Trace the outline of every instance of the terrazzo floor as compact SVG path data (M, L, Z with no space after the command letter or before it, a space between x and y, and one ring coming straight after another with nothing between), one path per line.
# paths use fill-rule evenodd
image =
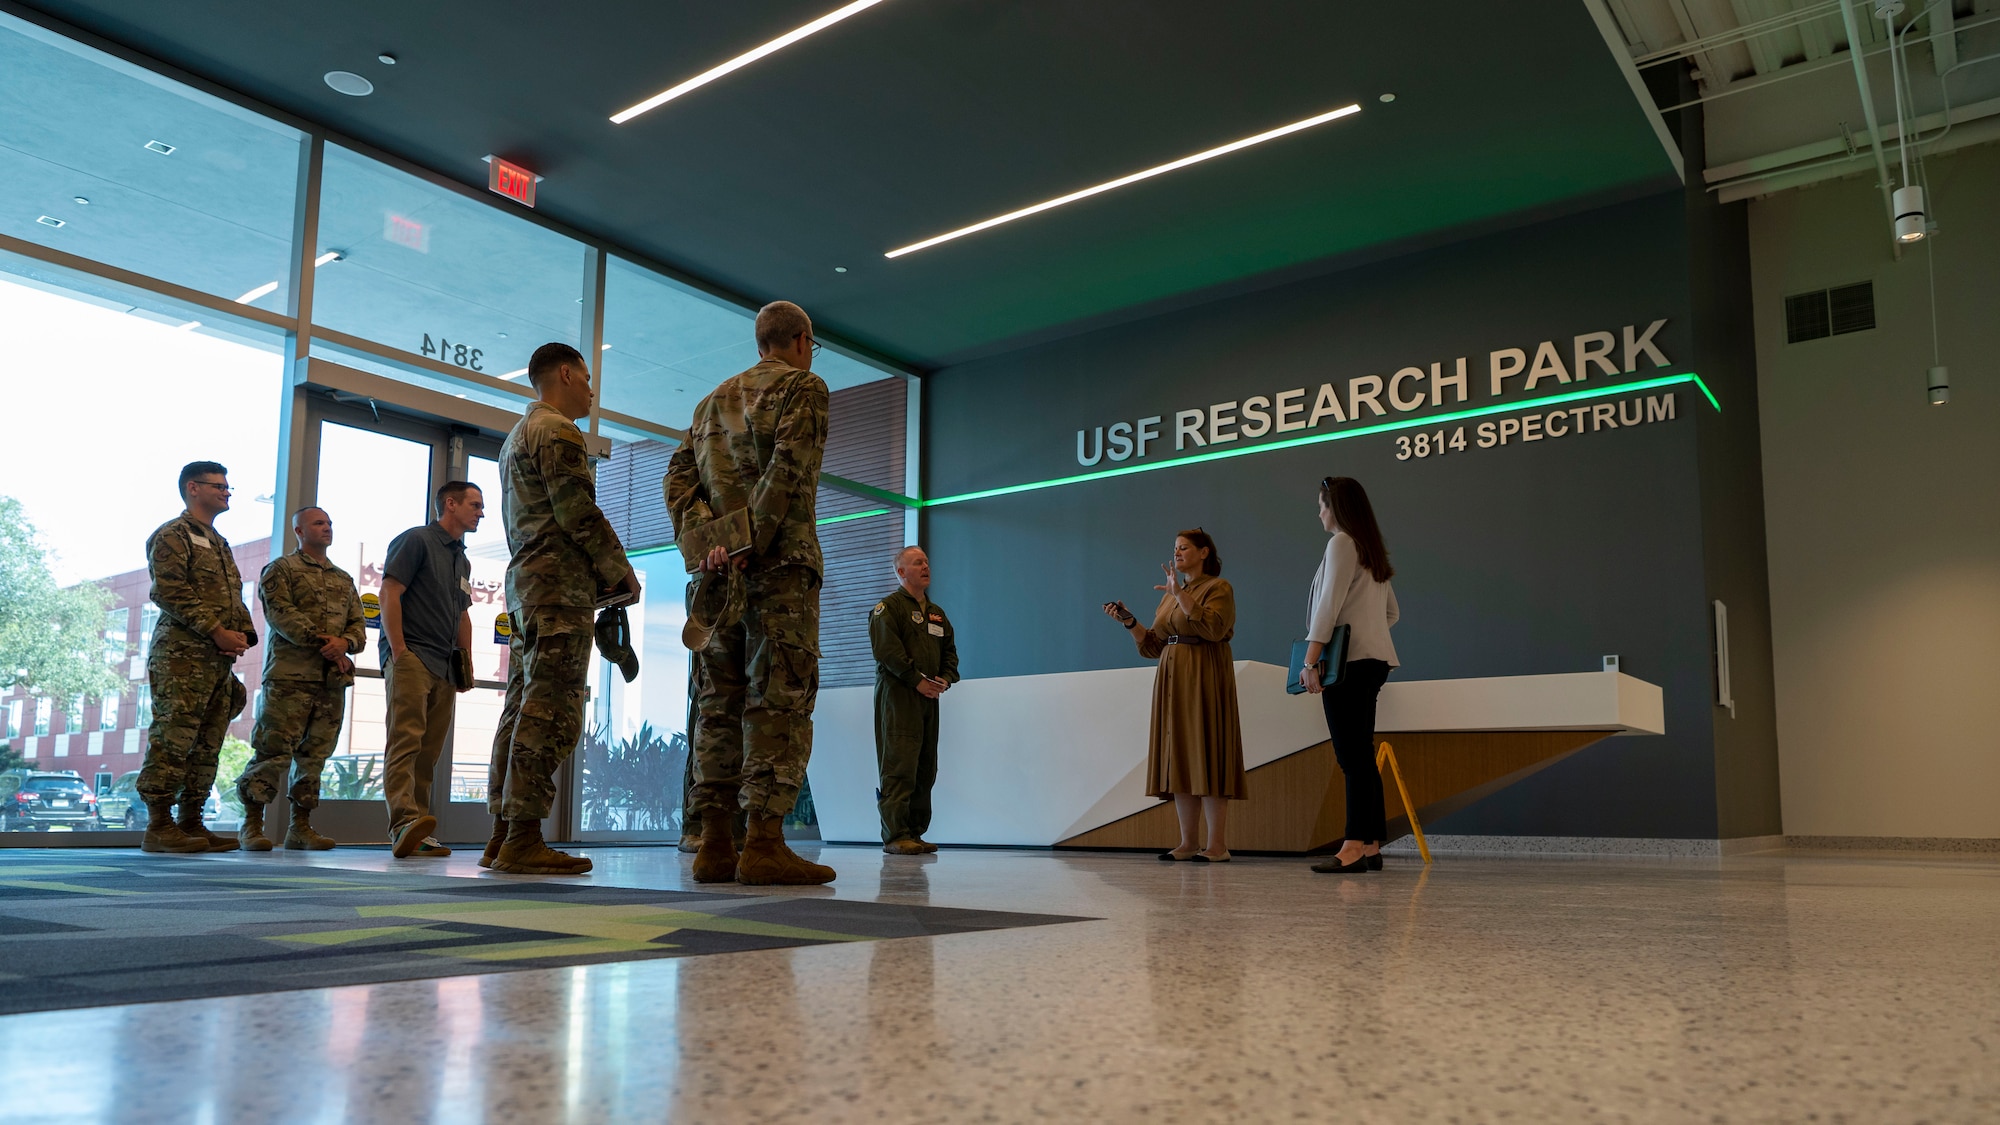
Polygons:
M1225 866L1166 865L1144 855L955 850L920 858L831 845L816 851L841 872L829 894L887 901L1089 915L1097 922L0 1018L0 1122L814 1122L1218 1121L1467 1122L1671 1121L2000 1122L2000 857L1783 853L1716 859L1443 858L1426 874L1409 859L1367 876L1315 876L1298 860L1241 858ZM688 858L667 849L595 849L598 883L683 888ZM322 855L214 856L217 863L306 863L381 870L386 852L348 849ZM476 877L471 853L425 869Z

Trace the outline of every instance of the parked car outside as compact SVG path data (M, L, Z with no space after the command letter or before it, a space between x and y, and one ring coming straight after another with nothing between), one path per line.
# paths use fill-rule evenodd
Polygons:
M101 823L106 827L143 828L146 818L145 804L136 791L137 771L130 771L119 776L99 799L99 814Z
M0 830L17 831L51 830L56 831L95 830L100 827L98 799L77 773L67 771L56 773L34 773L25 778L16 792L0 804Z

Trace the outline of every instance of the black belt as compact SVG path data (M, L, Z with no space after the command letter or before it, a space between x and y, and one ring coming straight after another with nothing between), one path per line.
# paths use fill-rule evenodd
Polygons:
M1196 636L1172 634L1164 637L1164 643L1168 645L1196 645L1210 643L1207 639Z

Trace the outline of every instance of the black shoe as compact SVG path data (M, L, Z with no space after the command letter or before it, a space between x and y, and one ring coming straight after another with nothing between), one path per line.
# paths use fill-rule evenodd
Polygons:
M1365 857L1369 871L1379 871L1383 869L1383 860L1380 853L1376 853Z
M1196 853L1192 853L1188 856L1178 856L1171 850L1159 854L1158 859L1162 861L1173 862L1185 862L1193 859Z
M1368 858L1364 856L1349 864L1342 863L1336 855L1313 865L1311 869L1319 873L1361 873L1371 869Z

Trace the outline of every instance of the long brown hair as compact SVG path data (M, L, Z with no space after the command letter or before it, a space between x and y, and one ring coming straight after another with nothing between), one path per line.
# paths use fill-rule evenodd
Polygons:
M1203 573L1209 576L1218 576L1221 572L1221 562L1212 537L1200 527L1177 532L1177 537L1187 539L1194 548L1207 550L1207 554L1202 563Z
M1372 506L1362 485L1356 479L1345 477L1329 477L1322 480L1319 491L1320 501L1330 509L1337 527L1354 541L1360 566L1369 571L1378 582L1388 582L1394 573Z

